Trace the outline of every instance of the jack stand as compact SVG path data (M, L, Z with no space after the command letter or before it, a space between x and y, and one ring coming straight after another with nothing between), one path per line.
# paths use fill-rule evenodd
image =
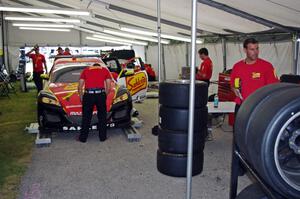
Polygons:
M41 132L40 134L40 129L38 123L31 123L28 128L27 126L24 130L31 134L36 134L36 136L35 143L37 147L46 147L50 146L51 142L51 138L42 136Z
M123 129L126 136L129 142L138 142L140 141L142 136L141 135L135 127L131 126L129 128L125 128Z

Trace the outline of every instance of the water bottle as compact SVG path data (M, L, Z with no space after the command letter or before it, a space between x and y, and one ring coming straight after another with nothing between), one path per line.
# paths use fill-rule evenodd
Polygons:
M214 103L214 108L218 108L219 100L217 93L214 97L214 102L213 105Z

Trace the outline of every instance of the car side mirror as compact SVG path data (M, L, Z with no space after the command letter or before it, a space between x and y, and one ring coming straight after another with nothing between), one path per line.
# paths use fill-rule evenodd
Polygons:
M40 77L45 80L49 80L49 75L47 74L41 74Z

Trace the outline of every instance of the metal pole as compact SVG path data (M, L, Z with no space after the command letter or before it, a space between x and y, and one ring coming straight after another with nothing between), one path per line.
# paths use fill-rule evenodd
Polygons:
M224 72L227 68L227 54L226 45L226 41L224 37L222 37L222 44L223 58L223 70Z
M166 67L165 62L165 55L164 51L165 53L164 49L165 47L163 44L161 47L161 63L162 61L161 67L162 73L161 71L162 75L161 73L162 79L161 77L162 81L166 80L166 69L165 65Z
M0 54L1 60L0 64L0 68L3 66L1 65L5 65L4 50L4 19L3 10L1 13L1 42L0 40L1 44L1 48L0 46L1 49Z
M294 49L293 54L293 69L294 67L293 73L297 75L299 74L298 62L299 60L299 43L298 38L299 40L299 35L294 35L293 38L293 45Z
M188 54L189 50L189 45L186 41L185 45L186 47L186 63L185 67L189 66L189 59L188 61L189 57L189 52Z
M157 0L157 25L158 41L158 78L159 84L162 80L162 76L161 65L161 15L160 0Z
M191 199L192 185L192 164L193 152L193 148L194 118L194 113L195 91L195 76L196 54L196 41L197 19L197 0L192 0L192 21L191 28L192 26L191 53L191 71L190 78L191 76L189 95L189 117L188 138L188 150L187 171L187 184L186 197L187 199Z

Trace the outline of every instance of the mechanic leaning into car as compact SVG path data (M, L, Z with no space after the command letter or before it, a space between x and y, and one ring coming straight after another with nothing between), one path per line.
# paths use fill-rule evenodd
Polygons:
M235 103L236 101L235 114L236 115L239 108L243 101L251 94L258 89L266 85L274 83L279 82L279 81L276 75L275 70L271 63L265 60L258 58L259 52L259 48L258 41L253 38L249 38L244 41L243 45L244 51L246 55L246 58L236 63L233 67L230 78L231 78L231 87L234 92L236 96Z
M46 61L44 55L40 54L39 51L39 47L40 46L36 45L30 51L26 53L26 57L27 56L32 59L33 65L33 79L37 89L38 93L43 89L43 81L40 75L44 73L43 66L43 64L46 72L47 73L47 68ZM35 54L32 53L34 50Z
M96 63L92 65L94 66L86 67L81 73L79 81L78 90L79 95L82 102L82 128L80 134L77 139L78 141L82 142L86 142L88 137L89 129L93 113L94 106L96 106L97 110L99 136L101 142L105 141L107 137L106 132L106 116L107 112L106 107L106 94L110 91L111 76L109 71L106 67L102 67L101 63Z
M211 77L212 77L213 64L211 59L209 58L209 54L207 48L200 48L198 52L199 56L202 61L202 62L199 67L196 76L196 80L198 80L205 81L208 85L209 87Z

